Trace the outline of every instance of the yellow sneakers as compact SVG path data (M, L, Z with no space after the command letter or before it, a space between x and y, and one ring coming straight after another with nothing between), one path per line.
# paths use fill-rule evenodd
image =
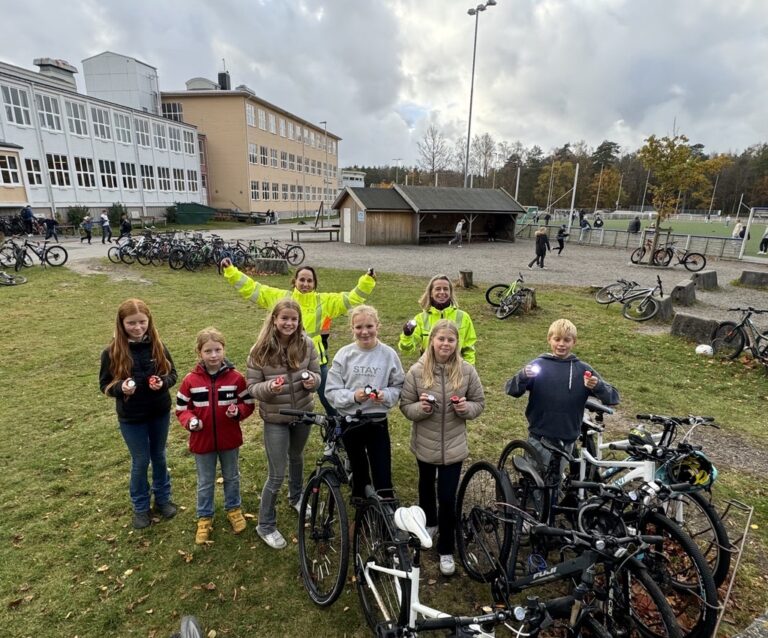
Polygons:
M239 534L246 529L246 521L243 515L241 508L237 508L228 511L227 516L230 523L235 534Z
M213 519L209 517L203 517L197 520L197 529L195 537L195 543L198 545L203 545L209 541L212 530L212 523Z

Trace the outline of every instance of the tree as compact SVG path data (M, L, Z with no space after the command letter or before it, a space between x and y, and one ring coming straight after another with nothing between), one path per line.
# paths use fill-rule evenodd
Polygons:
M605 140L595 149L590 158L593 166L597 168L601 166L615 165L618 160L620 150L620 146L616 143Z
M450 162L450 148L447 140L435 125L430 125L423 137L421 141L416 144L420 155L419 165L423 170L432 175L446 169Z
M472 160L470 164L475 170L474 172L483 177L485 181L484 185L487 186L487 179L493 166L494 154L496 150L496 144L492 137L487 132L482 135L473 137L471 152Z
M572 188L573 184L575 169L575 165L570 162L566 162L554 161L548 170L541 170L538 175L538 179L535 192L536 202L546 202L549 207L554 208L556 204L560 204L559 208L563 208L570 204L570 199L565 204L561 203ZM551 193L550 190L550 180L551 182Z

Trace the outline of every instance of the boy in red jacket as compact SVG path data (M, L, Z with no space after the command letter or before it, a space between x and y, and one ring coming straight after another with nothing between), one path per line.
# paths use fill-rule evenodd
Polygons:
M254 399L249 396L244 378L225 357L225 339L216 328L207 328L197 333L196 348L199 360L194 370L185 376L178 391L176 412L181 425L190 432L189 449L195 456L198 480L197 497L197 513L198 519L195 544L204 544L210 540L214 510L214 494L217 459L221 467L227 516L234 532L239 535L247 526L241 507L239 461L239 449L243 441L240 421L248 417L254 410Z

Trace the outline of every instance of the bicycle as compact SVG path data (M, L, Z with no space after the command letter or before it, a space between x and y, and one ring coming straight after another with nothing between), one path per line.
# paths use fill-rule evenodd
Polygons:
M685 249L678 248L674 242L672 242L657 249L653 256L653 263L664 267L669 266L674 256L678 260L674 265L682 264L688 270L692 272L697 272L703 269L706 265L707 261L705 256L701 253L689 251Z
M4 271L0 270L0 285L7 286L12 286L19 285L23 284L27 282L27 278L23 276L16 274L9 274Z
M519 273L517 280L510 284L496 284L489 287L485 293L485 297L488 303L496 309L495 314L497 318L504 319L516 312L523 304L528 293L532 290L524 286L524 281L522 273Z
M260 252L262 258L283 259L293 266L298 266L305 260L305 251L300 245L283 244L278 240L273 239L264 245Z
M626 296L630 293L639 288L639 283L620 278L615 282L607 285L596 292L595 297L597 303L605 305L617 302L624 303Z
M745 308L728 308L729 312L742 312L741 320L737 323L730 321L720 322L711 335L712 348L716 354L729 359L736 359L746 347L754 358L768 365L768 332L761 332L752 320L752 315L767 314L768 310L762 310L751 307Z
M641 263L647 252L652 249L653 242L653 238L651 237L646 239L645 240L642 246L638 247L631 253L630 258L631 263L636 264ZM654 261L653 265L658 265Z
M662 281L657 274L657 286L646 288L636 288L625 294L622 312L623 316L627 319L640 322L649 320L657 314L660 306L658 301L655 297L657 290L661 299L664 295Z
M15 268L17 271L22 267L30 267L34 264L30 253L34 254L39 260L42 266L48 265L55 267L64 265L68 259L68 253L64 247L58 245L48 246L48 240L44 240L42 246L37 242L30 242L26 238L22 244L14 244L15 248L16 260Z

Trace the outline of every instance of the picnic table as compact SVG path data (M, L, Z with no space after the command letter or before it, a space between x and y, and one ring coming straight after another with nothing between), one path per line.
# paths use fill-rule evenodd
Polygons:
M320 228L309 227L307 228L290 228L291 241L295 241L301 243L301 234L312 235L323 235L324 233L328 233L328 241L339 241L339 234L340 228L336 227ZM325 239L320 239L320 241L327 241Z

